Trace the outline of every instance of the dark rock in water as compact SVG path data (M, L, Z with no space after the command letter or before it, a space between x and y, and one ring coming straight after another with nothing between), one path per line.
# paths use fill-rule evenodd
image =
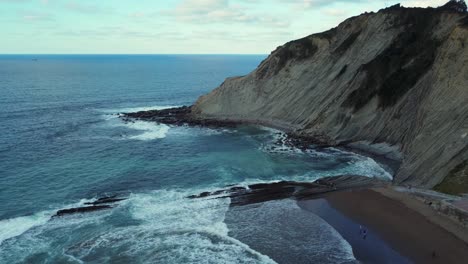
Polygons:
M312 146L319 147L329 147L338 145L334 141L327 137L323 135L316 135L312 136L303 134L299 132L289 133L287 134L285 139L284 140L284 144L291 147L295 147L302 150L306 150Z
M98 198L96 201L92 202L87 202L84 204L89 205L97 205L101 204L114 203L119 201L126 200L126 198L117 198L117 195L112 195L114 196L104 197Z
M235 192L244 191L247 189L244 187L239 186L235 186L229 189L231 192Z
M207 197L213 195L211 192L203 192L197 195L192 195L187 197L190 198L192 199L195 198L200 198Z
M97 205L95 206L79 207L75 208L65 209L57 211L57 212L54 216L54 217L67 215L71 214L80 213L92 212L101 210L113 208L109 205Z
M148 121L152 121L165 124L172 125L179 125L177 126L186 125L192 126L215 127L235 127L240 123L235 121L229 120L223 120L202 118L196 118L192 115L191 106L181 106L183 107L169 108L170 109L156 110L142 111L131 113L122 113L121 117L123 121L127 122L130 119L128 118Z
M85 205L90 205L92 206L87 206L67 209L59 210L53 217L61 216L70 214L81 213L91 212L96 211L113 208L113 206L107 204L115 203L124 200L128 199L127 198L117 197L117 195L112 195L110 196L101 197L92 202L86 202Z
M231 198L231 206L238 206L263 202L274 200L290 198L297 199L306 199L318 197L329 192L349 190L354 189L386 186L389 182L382 180L365 176L347 175L341 175L343 176L326 177L313 182L300 182L284 181L272 183L262 183L249 185L248 188L237 186L224 190L219 190L212 192L206 192L196 195L192 195L187 198L193 199L214 196L224 193L227 195L215 198L223 198L227 197Z
M232 187L228 189L217 190L212 192L203 192L199 194L195 195L191 195L186 198L194 199L197 198L202 198L212 196L216 196L222 194L227 194L229 198L232 194L233 193L239 193L245 191L246 189L245 187L229 185L225 187ZM222 198L226 197L227 196L223 196Z

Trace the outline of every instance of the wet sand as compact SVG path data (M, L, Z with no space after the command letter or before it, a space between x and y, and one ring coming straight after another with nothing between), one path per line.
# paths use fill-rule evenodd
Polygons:
M303 200L298 202L299 206L320 216L336 229L351 245L356 258L364 263L405 263L407 259L415 263L468 263L468 244L460 238L463 234L457 236L446 230L456 230L467 233L466 229L457 227L456 223L448 221L444 222L444 228L439 225L437 217L425 214L423 210L427 209L427 205L412 199L412 206L408 206L405 195L386 188L387 189L368 189L336 192L327 194L320 199ZM359 231L360 225L365 227L368 231L368 236L364 240Z

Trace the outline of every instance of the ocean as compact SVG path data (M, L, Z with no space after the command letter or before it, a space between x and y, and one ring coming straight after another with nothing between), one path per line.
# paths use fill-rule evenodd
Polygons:
M187 199L189 195L216 190L232 184L246 186L252 183L286 180L311 181L327 176L350 174L387 178L392 176L371 158L333 148L301 150L277 144L282 132L259 126L242 126L231 129L176 127L140 121L125 123L117 117L118 113L192 104L200 96L217 87L226 77L244 75L253 70L266 56L258 55L0 55L0 263L276 263L262 248L281 250L282 244L275 243L268 237L251 237L256 231L268 228L268 234L287 237L291 246L299 246L304 253L311 252L309 260L318 263L345 263L354 259L350 245L325 221L310 213L305 214L291 199L261 204L262 210L251 210L247 207L233 210L229 209L229 199ZM115 194L128 198L109 210L51 218L57 210L80 206L96 198ZM307 232L306 239L282 228L282 224L267 221L272 213L293 215Z

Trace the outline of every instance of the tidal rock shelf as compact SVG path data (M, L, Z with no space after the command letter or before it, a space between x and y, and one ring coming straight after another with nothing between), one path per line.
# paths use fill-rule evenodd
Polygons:
M204 118L203 119L195 118L192 114L192 106L183 106L179 107L158 110L141 111L132 113L124 113L118 114L124 122L130 122L134 120L138 120L151 121L169 125L175 125L179 126L184 125L192 126L215 127L234 127L240 124L240 122L229 120L224 120Z
M215 199L220 198L231 198L231 206L239 206L289 198L300 200L318 198L322 195L332 192L382 187L390 185L389 181L364 176L352 175L337 176L322 178L312 182L303 182L283 181L271 183L262 183L249 185L248 187L236 186L230 187L225 189L212 192L205 192L190 196L187 198L196 199L211 197Z
M74 208L58 210L56 214L53 216L55 217L73 214L80 213L92 212L107 209L113 208L112 206L108 205L98 205L94 206L78 207Z
M241 125L263 125L275 127L274 125L256 120L236 119L204 118L197 117L192 111L192 105L159 110L151 110L128 113L122 113L116 114L125 122L134 122L135 120L139 120L177 126L190 126L216 128L234 128ZM340 146L336 143L323 135L307 135L299 133L282 128L281 130L286 131L286 138L282 139L282 144L304 150L310 148L310 146L321 147Z
M59 217L74 214L82 213L86 213L104 210L113 208L116 206L115 203L121 201L125 200L128 198L118 197L115 195L111 196L108 196L99 198L92 202L87 202L83 204L88 205L90 206L77 207L65 209L58 210L55 215L51 216L54 217Z

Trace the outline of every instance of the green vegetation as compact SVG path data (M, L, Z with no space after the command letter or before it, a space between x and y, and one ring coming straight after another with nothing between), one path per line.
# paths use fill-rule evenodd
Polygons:
M348 65L346 63L346 66L345 64L335 78L336 79L337 79L345 73L347 69Z
M468 193L468 160L461 163L452 170L445 178L442 182L434 187L434 190L441 192L450 194L457 195L464 193Z
M360 35L361 31L360 31L350 34L350 36L341 43L339 47L336 48L334 52L339 54L339 55L344 53L355 41L358 37Z
M312 40L309 36L304 38L300 39L289 42L282 46L278 48L264 61L260 65L257 71L257 75L259 79L263 79L276 74L285 67L288 61L294 60L298 61L306 59L311 57L317 52L318 48L317 46L313 44ZM276 61L276 63L272 62Z
M435 59L436 52L440 43L432 37L432 31L434 27L439 21L439 11L435 9L425 9L410 8L399 11L398 16L394 16L392 23L394 27L399 28L404 27L401 34L380 54L376 58L365 64L361 65L359 72L365 73L365 78L360 87L352 92L345 101L343 105L349 107L353 107L356 112L361 108L375 96L379 97L379 106L383 108L395 105L398 100L414 86L418 81L431 67Z
M453 11L463 13L467 12L467 6L464 0L451 0L444 5L438 8L441 9L451 11Z

